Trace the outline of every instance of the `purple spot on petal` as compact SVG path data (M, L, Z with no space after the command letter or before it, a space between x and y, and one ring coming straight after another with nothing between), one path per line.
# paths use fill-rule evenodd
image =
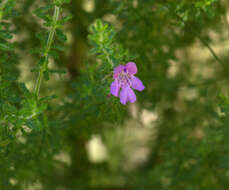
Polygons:
M118 77L118 75L122 72L125 67L122 65L120 65L115 68L114 69L114 73L113 77L114 79Z

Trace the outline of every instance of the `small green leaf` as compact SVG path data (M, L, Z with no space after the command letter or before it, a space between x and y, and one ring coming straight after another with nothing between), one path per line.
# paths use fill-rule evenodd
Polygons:
M3 147L8 145L11 141L8 139L7 139L3 141L0 141L0 147Z
M4 51L13 51L13 48L11 44L8 44L0 43L0 49Z

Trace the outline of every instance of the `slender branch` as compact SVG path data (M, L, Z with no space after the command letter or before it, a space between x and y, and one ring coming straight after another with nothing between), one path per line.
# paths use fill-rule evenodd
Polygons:
M184 21L183 18L182 18L168 7L166 6L162 6L165 8L172 13L174 13L172 14L182 22L188 26L192 33L196 36L209 51L218 63L220 63L227 73L229 73L229 71L227 67L223 61L219 58L213 49L206 41L206 40L203 39L195 29Z
M114 67L114 63L113 62L109 56L108 54L106 57L109 63L111 64L112 68Z
M4 12L3 11L3 10L8 2L8 0L3 0L0 6L0 22L2 20Z
M102 47L102 50L106 56L106 58L111 65L113 69L114 65L114 64L108 53L105 48Z
M101 45L100 45L102 50L106 56L106 58L111 65L113 69L114 65L114 64L112 60L109 55L109 54L105 48L104 49L103 45ZM103 37L101 33L100 38L100 40L101 44L102 44L103 41Z
M199 39L202 43L210 52L217 62L220 63L225 70L225 71L229 73L228 69L224 62L218 57L213 49L200 35L194 30L193 31L193 32Z
M57 6L55 6L53 18L52 22L53 22L51 27L50 30L46 46L43 57L44 57L44 61L39 71L39 72L36 84L34 90L35 95L38 97L41 84L43 77L45 69L46 70L48 63L49 56L49 52L51 48L54 38L55 33L58 20L60 12L60 8Z

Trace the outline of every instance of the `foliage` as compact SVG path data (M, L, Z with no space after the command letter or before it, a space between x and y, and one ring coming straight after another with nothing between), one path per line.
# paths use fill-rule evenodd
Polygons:
M0 190L51 189L130 189L137 190L142 189L199 190L212 189L219 190L228 188L229 166L228 131L229 117L229 97L224 95L228 88L228 57L225 42L228 38L227 12L229 5L227 1L213 0L175 0L171 1L115 0L98 1L42 0L0 0ZM113 71L116 66L125 64L130 61L136 62L138 69L138 74L146 87L144 91L137 93L137 104L123 106L118 99L110 94L110 85L113 80ZM100 147L100 159L94 159L90 156L96 149L90 149L92 141Z

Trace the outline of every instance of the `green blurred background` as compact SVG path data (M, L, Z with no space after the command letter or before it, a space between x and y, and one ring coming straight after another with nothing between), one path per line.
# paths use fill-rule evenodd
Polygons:
M73 0L65 8L65 13L73 14L73 19L66 24L64 30L67 37L66 50L60 54L60 63L50 63L50 68L65 68L67 73L63 75L52 75L50 80L42 84L41 96L55 94L60 98L51 102L49 108L49 118L53 121L49 130L41 134L34 134L26 138L19 138L15 157L11 158L13 167L5 169L5 179L9 180L9 189L66 190L144 190L225 190L229 188L229 161L228 118L219 110L220 99L218 95L228 93L228 84L229 16L228 12L229 2L224 0L97 0ZM123 117L116 122L115 113L120 111L111 109L111 104L107 103L102 106L79 97L84 91L74 91L74 86L82 83L81 79L85 77L85 70L81 73L81 68L95 64L100 60L95 56L89 56L88 52L91 47L88 40L89 26L98 18L114 26L117 33L116 40L137 57L135 61L138 67L138 76L143 82L146 88L143 92L137 93L137 102L123 107L120 113ZM18 68L20 75L19 80L26 83L29 90L33 88L36 76L29 71L37 64L39 57L30 53L30 49L40 45L39 41L34 34L40 30L40 20L31 12L46 2L35 0L18 0L16 8L20 15L13 20L18 32L14 40L20 44L17 52L21 59ZM57 126L57 131L55 122L65 116L71 113L67 122ZM219 57L221 61L214 57L214 53Z

